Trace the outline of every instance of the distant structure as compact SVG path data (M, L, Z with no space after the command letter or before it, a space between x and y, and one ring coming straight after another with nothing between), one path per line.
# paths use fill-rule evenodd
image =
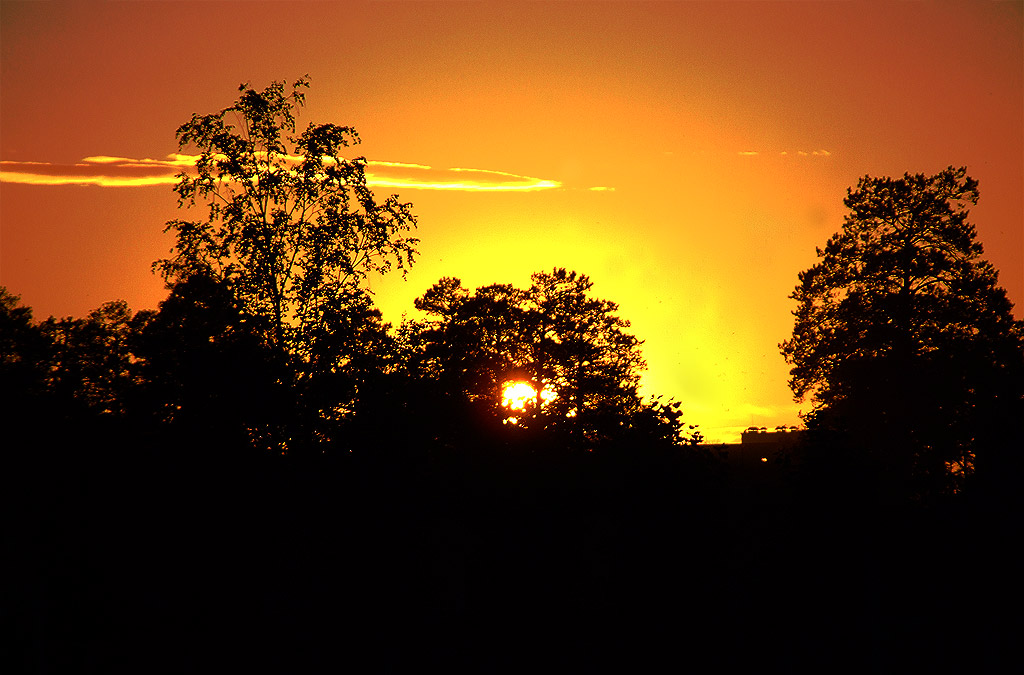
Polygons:
M764 427L754 427L752 426L741 432L741 445L752 444L784 444L791 445L803 432L795 426L788 427L780 426L771 431Z
M795 446L802 438L805 431L793 426L780 426L771 431L766 427L751 427L741 432L741 444L713 444L709 446L731 465L737 468L753 468L759 465L772 465L781 452Z

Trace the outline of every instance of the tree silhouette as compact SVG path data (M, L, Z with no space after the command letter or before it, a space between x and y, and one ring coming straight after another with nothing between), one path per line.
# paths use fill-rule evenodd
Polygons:
M173 286L169 295L140 330L135 340L135 352L140 359L142 382L133 406L136 412L147 417L159 428L173 428L177 436L203 438L205 447L246 446L255 430L261 430L260 436L270 435L267 427L278 426L277 421L288 409L284 386L290 379L281 362L259 338L263 331L253 325L259 321L241 311L228 283L203 274L196 274Z
M17 432L23 432L26 424L44 408L49 407L48 395L49 369L53 351L51 341L42 332L33 320L31 307L20 305L20 298L12 294L4 287L0 287L0 407L9 423L4 425L4 435L10 438Z
M549 411L553 420L575 419L582 422L612 419L624 412L638 411L640 374L646 366L640 352L641 341L623 331L630 323L614 314L619 309L615 303L589 297L592 283L587 276L557 269L550 273L534 273L528 295L533 305L529 308L532 360L537 383L556 392Z
M416 301L416 307L429 315L426 322L407 327L410 370L421 378L429 378L447 396L461 397L485 414L499 418L513 416L500 405L503 388L512 381L526 381L534 390L534 400L526 403L522 414L514 415L518 427L557 434L572 446L588 446L622 438L643 428L650 436L675 442L684 438L676 403L644 404L639 393L639 378L645 364L639 350L641 342L626 331L630 323L618 317L616 303L591 297L592 282L587 276L559 268L551 272L535 273L528 289L518 289L510 285L483 286L471 293L455 278L443 278Z
M180 148L196 147L200 152L195 175L183 171L176 188L180 206L190 207L201 201L208 209L205 221L171 220L166 227L177 238L171 256L153 264L168 281L180 281L197 272L230 282L243 311L266 322L266 340L276 348L307 359L324 313L338 297L351 292L371 273L408 268L413 262L417 240L403 235L416 225L410 204L400 202L394 195L379 203L365 182L366 159L342 157L344 150L360 141L352 127L311 123L296 136L296 110L304 104L305 77L294 83L289 94L283 82L274 82L261 92L242 84L236 104L216 113L194 116L176 131Z
M306 437L321 442L348 443L348 449L364 440L360 434L353 434L353 423L358 415L368 415L372 406L386 408L374 413L393 416L401 411L390 408L388 401L377 398L383 380L398 368L394 340L388 331L389 325L382 322L382 316L367 292L350 287L323 305L318 324L309 327L310 343L308 359L301 362L296 377L300 417L307 426Z
M427 313L430 319L418 327L416 339L420 352L414 355L416 369L421 375L433 378L447 391L464 395L468 401L498 410L503 383L517 375L526 376L516 369L526 360L526 321L523 292L510 285L493 285L481 287L471 294L454 278L443 278L414 303L416 308Z
M379 202L366 184L364 157L346 158L341 154L360 140L354 129L330 124L311 124L296 134L296 112L303 105L308 79L301 78L287 91L283 82L274 82L261 92L242 84L237 102L220 112L194 116L176 131L180 147L200 150L194 173L183 171L176 187L180 207L206 206L206 220L171 220L166 227L176 235L172 255L153 264L170 284L185 282L197 275L211 279L230 292L245 329L269 349L288 393L288 403L281 403L279 419L288 419L287 429L264 424L255 444L285 451L330 438L327 428L353 409L355 381L365 377L367 364L379 359L365 351L382 346L383 326L362 285L367 276L398 268L405 272L414 262L416 239L405 236L416 222L410 206L393 195Z
M814 407L805 418L810 428L840 430L854 434L860 447L876 456L884 474L918 494L958 489L975 467L982 429L993 424L1008 424L1007 407L1020 400L1019 377L1022 372L1021 323L1014 320L1005 290L998 286L996 269L981 257L984 252L968 219L968 207L978 201L977 181L952 166L933 176L907 174L900 178L864 176L843 202L850 209L841 231L830 238L817 264L802 272L792 298L798 302L793 337L779 346L791 369L790 385L797 399L809 398Z
M137 361L133 353L133 336L149 317L150 312L141 312L134 316L123 300L106 302L83 319L50 317L38 327L51 344L48 373L48 386L59 399L76 401L81 408L97 414L123 415L139 376Z
M0 366L5 384L20 382L19 388L27 390L35 387L30 383L42 380L42 367L45 363L47 356L46 340L39 332L33 321L31 308L21 305L19 296L13 295L4 287L0 286Z

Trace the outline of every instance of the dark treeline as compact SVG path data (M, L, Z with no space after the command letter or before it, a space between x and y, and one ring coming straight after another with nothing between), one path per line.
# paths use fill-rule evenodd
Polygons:
M467 290L457 278L442 278L415 302L421 318L387 326L362 285L367 275L413 264L412 208L393 197L379 202L365 184L364 161L340 156L358 137L347 127L312 124L298 134L294 116L306 84L302 79L289 91L279 82L260 92L244 86L234 106L183 124L177 139L202 153L195 174L183 174L176 190L183 206L206 206L204 220L170 222L175 248L154 266L168 284L158 309L133 312L122 302L108 302L84 318L36 320L14 295L0 291L0 389L2 393L5 559L14 562L4 585L15 672L377 672L648 671L661 668L916 671L932 668L1003 669L1011 633L996 610L1011 575L1024 362L1020 327L958 204L977 200L977 185L959 169L928 178L866 179L846 199L852 216L799 281L794 338L780 346L793 368L793 393L814 403L801 442L754 466L730 460L726 449L707 446L673 401L640 397L641 347L613 302L593 297L589 277L562 269L536 273L525 288L501 284ZM533 395L509 406L502 396L512 381L531 385Z
M493 397L474 399L471 392L494 390L485 367L432 370L424 363L489 363L460 332L477 323L424 324L404 359L385 331L372 333L389 351L363 354L386 364L331 375L353 413L331 421L312 416L308 390L249 334L225 330L238 317L218 306L207 279L176 288L157 312L129 313L121 302L105 305L84 319L29 323L28 313L5 296L4 337L18 340L15 353L37 358L4 362L6 520L13 570L8 598L18 617L13 635L29 672L187 671L250 668L300 672L357 664L400 673L432 662L463 670L615 670L673 662L726 667L771 663L802 670L840 663L886 670L921 666L1001 664L1009 628L986 609L1013 565L1011 500L971 490L921 501L908 487L896 501L888 474L871 473L869 459L829 434L760 468L740 467L683 437L673 405L560 418L549 430L523 412L515 426ZM205 299L167 324L182 295L203 291ZM964 647L949 653L949 630Z

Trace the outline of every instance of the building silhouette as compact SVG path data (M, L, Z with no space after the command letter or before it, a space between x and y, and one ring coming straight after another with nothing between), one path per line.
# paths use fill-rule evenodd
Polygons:
M759 466L769 467L775 465L785 451L793 449L803 438L805 431L794 426L790 427L780 426L772 430L765 427L755 427L751 426L741 433L741 442L728 444L710 444L706 446L713 450L733 468L755 469Z

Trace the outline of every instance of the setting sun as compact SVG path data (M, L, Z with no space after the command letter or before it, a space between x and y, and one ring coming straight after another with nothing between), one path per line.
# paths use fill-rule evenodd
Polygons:
M503 390L502 406L511 410L515 410L520 411L524 410L527 403L535 400L537 395L536 391L531 385L526 382L520 381L507 382ZM542 403L548 402L555 398L555 393L548 389L542 389L541 394Z

